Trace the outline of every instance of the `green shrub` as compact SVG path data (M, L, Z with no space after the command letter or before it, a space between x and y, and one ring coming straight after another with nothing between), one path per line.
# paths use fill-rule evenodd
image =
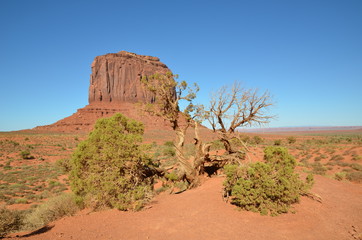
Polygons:
M362 165L357 163L352 163L350 166L351 168L357 171L362 171Z
M21 198L19 198L15 200L15 204L24 204L28 203L27 199Z
M315 174L321 175L325 175L325 174L327 170L327 168L323 166L320 162L316 162L312 164L312 172Z
M20 156L21 154L22 159L34 159L34 155L33 157L30 152L27 150L23 150L25 151L21 151Z
M287 142L290 144L294 144L296 142L296 138L293 136L291 136L287 138Z
M274 145L276 146L280 146L282 144L282 140L280 139L276 139L278 140L274 140Z
M343 156L339 155L333 155L330 160L331 161L341 161L345 158Z
M175 181L179 180L177 174L175 172L172 172L165 174L166 179L171 181Z
M166 146L163 150L163 155L168 156L175 156L176 154L175 148L174 147Z
M348 180L353 182L362 183L362 172L348 172L346 176L346 177Z
M70 159L61 159L56 161L56 165L60 167L63 172L66 173L70 172L71 168L70 161Z
M259 136L255 136L254 135L253 140L255 144L259 144L263 142L264 141L263 138L262 138Z
M5 237L7 234L18 230L21 229L22 225L23 214L19 211L6 209L5 206L0 206L0 238Z
M166 141L164 144L164 146L170 147L174 147L174 145L173 141Z
M79 209L78 205L76 204L75 199L73 194L63 194L52 198L40 205L35 208L28 214L24 218L24 223L23 230L33 230L42 227L51 222L61 218L65 216L70 216L76 213Z
M301 195L309 190L313 184L313 176L309 174L305 182L301 181L298 174L294 172L296 161L288 152L286 148L278 147L267 147L264 151L264 156L265 162L249 163L251 164L243 166L235 165L227 165L224 167L226 178L224 184L225 190L232 198L232 203L246 210L259 212L263 215L271 214L273 216L287 212L292 204L298 202Z
M152 193L152 170L154 166L151 160L141 149L142 136L144 129L142 123L127 118L121 114L116 114L112 117L107 119L99 119L96 123L94 129L86 140L80 143L72 156L70 163L71 169L69 178L73 192L82 200L96 208L106 207L117 208L121 210L138 209L149 199Z
M345 172L339 172L335 173L335 174L334 178L339 181L341 181L346 178L347 173Z

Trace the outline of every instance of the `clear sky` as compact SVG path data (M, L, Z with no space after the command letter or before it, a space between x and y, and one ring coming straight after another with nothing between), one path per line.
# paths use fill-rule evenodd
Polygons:
M181 1L117 0L63 0L59 1L41 0L0 0L0 88L1 92L0 111L0 131L19 130L52 123L70 115L88 104L88 93L90 65L95 56L124 50L143 55L158 56L182 80L198 83L201 88L197 102L206 104L210 93L223 85L241 81L248 87L271 91L277 106L271 111L279 117L270 123L269 127L306 126L362 126L362 0L225 0L221 1L185 0Z

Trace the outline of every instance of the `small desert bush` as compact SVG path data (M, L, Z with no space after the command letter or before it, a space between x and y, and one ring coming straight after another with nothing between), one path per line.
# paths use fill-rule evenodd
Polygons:
M25 151L21 151L20 154L23 160L24 159L34 159L34 155L33 157L30 152L27 150L23 150Z
M175 156L176 154L176 152L174 146L165 146L162 152L163 154L164 155L170 157Z
M312 166L312 170L313 174L324 175L326 174L327 168L324 166L319 162L316 162L311 165Z
M344 157L340 155L333 155L330 160L331 161L340 161L344 160Z
M280 146L282 144L282 140L280 139L278 139L274 141L274 145L276 146Z
M117 208L121 210L138 209L152 196L153 169L155 165L142 149L141 145L144 128L142 123L127 118L121 114L115 114L112 118L100 119L96 122L94 129L86 140L80 143L72 156L70 163L71 168L70 175L71 188L81 201L95 208L105 208L103 207Z
M294 144L295 143L297 139L293 136L291 136L287 138L287 142L290 144Z
M166 141L164 144L164 146L170 147L174 147L174 145L173 141Z
M351 168L357 171L362 171L362 165L357 163L352 163L350 166Z
M253 138L253 142L258 145L259 144L263 142L265 140L259 136L254 136Z
M352 155L352 160L354 161L358 161L362 159L362 156L355 154Z
M78 205L76 204L74 194L63 194L52 198L40 205L39 205L28 214L24 218L24 223L23 230L33 230L42 227L51 222L61 218L65 216L70 216L76 213L79 209Z
M298 202L301 195L309 191L313 183L313 176L309 174L305 182L301 181L299 175L293 171L297 165L294 157L289 154L286 148L278 147L267 147L264 151L264 162L251 163L243 166L237 165L225 165L224 170L226 175L226 179L224 183L225 190L232 199L232 203L243 209L250 211L258 212L264 215L268 214L275 216L279 214L288 212L290 208L291 204Z
M170 181L175 181L179 180L179 179L176 172L172 172L165 174L166 179Z
M4 237L8 234L12 232L20 230L22 227L23 212L19 211L6 209L5 206L0 206L0 238Z
M362 172L348 172L346 176L346 180L347 178L348 180L353 182L362 183Z
M339 181L341 181L346 178L347 173L345 172L337 172L336 174L335 172L334 178Z

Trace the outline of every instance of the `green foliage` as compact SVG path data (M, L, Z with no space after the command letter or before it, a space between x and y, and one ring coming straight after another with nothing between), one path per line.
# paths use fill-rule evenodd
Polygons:
M167 179L171 181L175 181L179 180L177 174L175 172L171 172L166 174L165 175L166 179Z
M152 192L152 176L148 177L152 171L153 164L149 157L143 152L140 144L142 140L143 129L143 124L127 118L121 114L116 114L112 117L107 119L99 119L96 124L94 129L86 140L80 143L72 156L70 163L71 168L70 175L71 187L73 191L82 200L96 208L105 207L117 208L121 210L138 209L148 200Z
M341 181L346 178L347 173L345 172L337 172L336 174L335 172L334 178L339 181Z
M362 158L362 156L355 154L353 155L352 156L352 160L357 161L361 160Z
M30 152L27 150L23 150L25 151L21 151L20 156L21 154L22 159L34 159L34 155L33 157Z
M349 172L348 174L347 172L346 178L350 181L360 183L362 183L362 172Z
M57 196L50 199L46 202L38 206L25 216L23 222L23 230L33 230L42 227L51 222L61 218L65 216L70 216L76 213L79 209L78 205L76 204L75 199L73 194L64 194Z
M0 171L0 198L8 204L21 203L23 197L29 203L37 202L42 199L57 195L62 191L66 190L67 186L64 184L59 182L59 176L63 174L60 168L54 164L50 163L46 163L44 164L15 166L11 169Z
M173 141L166 141L164 144L164 146L170 147L174 147L174 145Z
M352 163L350 166L351 168L357 171L362 171L362 165L357 163Z
M64 173L66 173L70 172L71 168L70 161L70 159L61 159L57 161L56 160L56 165L60 167Z
M291 136L287 138L287 142L290 144L294 144L296 142L296 138L293 136Z
M259 136L255 136L254 135L253 140L255 144L259 144L263 142L265 140Z
M15 200L15 203L18 204L27 204L28 203L26 199L22 198L19 198Z
M6 209L5 206L0 206L0 238L4 237L9 233L19 230L22 226L22 222L23 216L21 212L19 211Z
M296 165L296 161L288 152L286 148L278 147L267 147L264 151L264 158L265 162L249 163L251 164L243 166L235 165L227 165L224 167L226 178L224 183L225 189L232 198L232 203L246 210L251 211L258 212L264 215L269 214L273 216L277 215L281 213L286 213L290 208L291 204L298 202L300 196L311 188L313 184L313 175L308 175L305 182L301 181L298 174L294 172Z
M173 147L168 146L164 147L163 151L163 155L171 157L176 155L176 152L174 147Z
M321 175L325 175L327 170L327 168L323 166L320 162L316 162L311 165L312 167L312 172L315 174Z
M280 146L282 144L282 140L280 139L278 139L274 141L274 145L276 146Z

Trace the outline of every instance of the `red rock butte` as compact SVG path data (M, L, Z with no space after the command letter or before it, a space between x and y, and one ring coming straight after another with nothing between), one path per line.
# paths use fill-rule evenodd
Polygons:
M150 114L142 110L141 105L144 103L153 103L155 99L154 95L148 91L141 81L142 77L158 73L164 74L171 71L166 65L160 62L159 58L155 57L139 55L124 51L116 53L112 53L96 57L91 65L92 73L90 78L89 95L89 105L77 110L74 114L59 121L53 124L44 126L38 126L32 130L42 132L89 132L93 127L97 119L103 117L108 117L118 112L136 120L141 121L145 124L146 131L150 129L162 129L169 128L169 124L161 118Z

